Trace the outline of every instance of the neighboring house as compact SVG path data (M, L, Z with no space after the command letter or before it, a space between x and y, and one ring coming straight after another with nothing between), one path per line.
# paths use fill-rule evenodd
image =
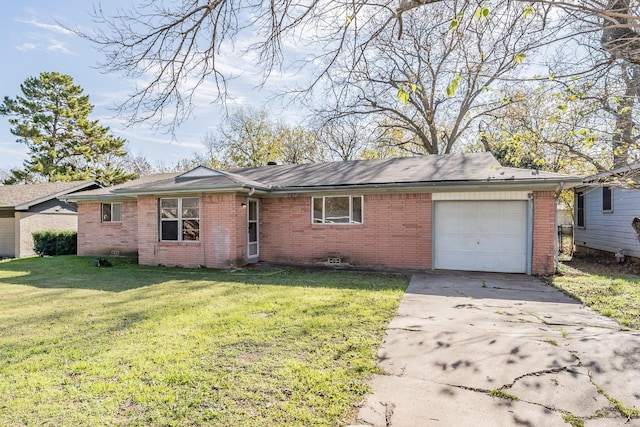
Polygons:
M21 257L34 255L32 233L36 231L55 230L77 230L77 217L76 206L59 200L59 197L79 191L98 188L97 184L91 181L77 181L75 182L61 182L21 185L0 186L0 257Z
M621 176L623 185L639 167L633 166L620 169L586 178L583 185L574 188L575 196L574 208L575 214L575 235L574 242L578 251L593 249L612 253L611 257L622 249L625 255L640 258L640 189L629 188L616 184L613 177Z
M259 260L296 265L331 264L387 268L472 270L546 274L554 271L556 252L556 192L582 182L580 178L531 170L501 167L490 153L480 153L297 165L279 165L221 171L199 167L189 172L149 176L114 187L73 194L67 198L78 203L78 255L138 255L139 264L220 267L236 266Z
M574 221L572 209L567 206L559 204L557 207L556 221L558 225L562 225L569 226L573 225Z

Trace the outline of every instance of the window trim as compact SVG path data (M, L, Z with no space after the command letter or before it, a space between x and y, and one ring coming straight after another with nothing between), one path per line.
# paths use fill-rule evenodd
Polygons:
M605 213L613 213L613 194L614 190L612 187L608 186L604 186L603 185L601 195L602 193L602 212ZM608 189L609 209L605 209L605 193Z
M109 224L112 223L122 223L122 203L120 202L112 202L110 203L100 203L100 215L101 223ZM110 209L111 213L110 215L110 219L108 220L105 219L103 214L104 210L104 206L107 206L105 205L110 205ZM120 207L120 216L119 220L114 220L114 205L119 205Z
M586 228L586 191L576 191L575 193L576 197L575 202L575 224L577 228ZM582 201L582 208L580 208L579 204L580 198ZM582 219L582 221L579 220ZM582 222L582 224L579 223Z
M333 195L331 196L325 196L311 197L311 224L323 226L328 225L344 226L363 225L364 223L364 195ZM326 222L326 198L343 198L348 196L349 200L349 222ZM360 198L360 214L361 218L360 222L355 222L353 219L353 202L354 198ZM316 199L322 199L322 222L317 222L314 213L314 205Z
M162 197L158 199L158 241L165 243L200 243L201 206L201 198L197 196L192 197ZM170 218L162 219L162 200L178 200L177 209L177 218ZM183 203L183 199L198 199L198 217L182 217ZM198 223L198 239L192 240L184 239L183 226L183 221L192 221L197 219ZM177 222L177 240L164 240L162 237L162 228L163 222Z

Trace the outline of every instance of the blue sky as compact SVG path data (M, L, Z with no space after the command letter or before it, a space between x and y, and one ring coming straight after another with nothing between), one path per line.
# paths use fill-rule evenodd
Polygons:
M175 138L144 126L125 128L123 119L114 117L113 105L123 100L134 83L117 75L104 75L96 66L102 59L99 52L86 41L81 39L58 24L73 28L89 29L94 25L90 17L92 3L85 0L22 0L3 4L3 12L0 16L0 56L4 62L0 82L0 96L14 97L20 93L20 84L28 77L37 76L44 71L54 71L71 75L75 83L82 87L95 107L92 118L98 119L102 125L109 126L114 134L127 139L130 153L144 155L154 166L160 163L169 166L202 150L201 140L207 132L215 131L224 116L224 109L208 102L206 86L200 93L195 111L196 118L184 124L177 130ZM233 62L223 64L230 72L241 76L232 83L231 91L237 105L262 106L270 92L268 87L262 90L254 89L261 79L251 72L254 68L248 60L235 57ZM7 170L21 165L27 154L25 147L15 142L6 117L0 115L0 169ZM130 7L132 0L111 0L102 4L104 11L114 10L118 7Z

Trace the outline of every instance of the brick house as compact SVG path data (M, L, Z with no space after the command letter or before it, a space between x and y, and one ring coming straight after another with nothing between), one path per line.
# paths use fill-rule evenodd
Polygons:
M0 186L0 257L16 258L34 255L32 233L36 231L54 230L58 231L77 230L77 214L75 205L61 201L57 198L79 191L98 188L97 184L91 181L77 181L75 182L61 182L19 185Z
M119 186L74 194L67 199L78 203L78 254L90 256L115 254L137 256L140 264L181 266L230 267L260 260L294 265L331 264L385 268L473 270L545 274L553 272L555 264L555 229L556 193L581 182L580 178L540 171L501 167L490 153L479 153L296 165L278 165L221 171L200 167L185 173L151 175Z

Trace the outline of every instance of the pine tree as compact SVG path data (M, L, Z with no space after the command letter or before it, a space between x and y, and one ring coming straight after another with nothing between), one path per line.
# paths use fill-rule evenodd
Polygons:
M12 176L4 181L6 185L18 182L94 180L104 185L113 185L135 178L135 174L128 173L122 169L113 165L113 159L124 158L127 154L125 148L125 140L112 135L108 127L100 126L97 120L90 120L89 115L94 111L88 95L83 95L83 88L74 84L71 76L53 72L43 72L37 77L27 78L21 86L22 96L18 96L14 99L5 96L0 108L0 115L8 116L12 134L18 137L17 141L26 145L29 151L29 158L23 162L23 168L11 170Z

